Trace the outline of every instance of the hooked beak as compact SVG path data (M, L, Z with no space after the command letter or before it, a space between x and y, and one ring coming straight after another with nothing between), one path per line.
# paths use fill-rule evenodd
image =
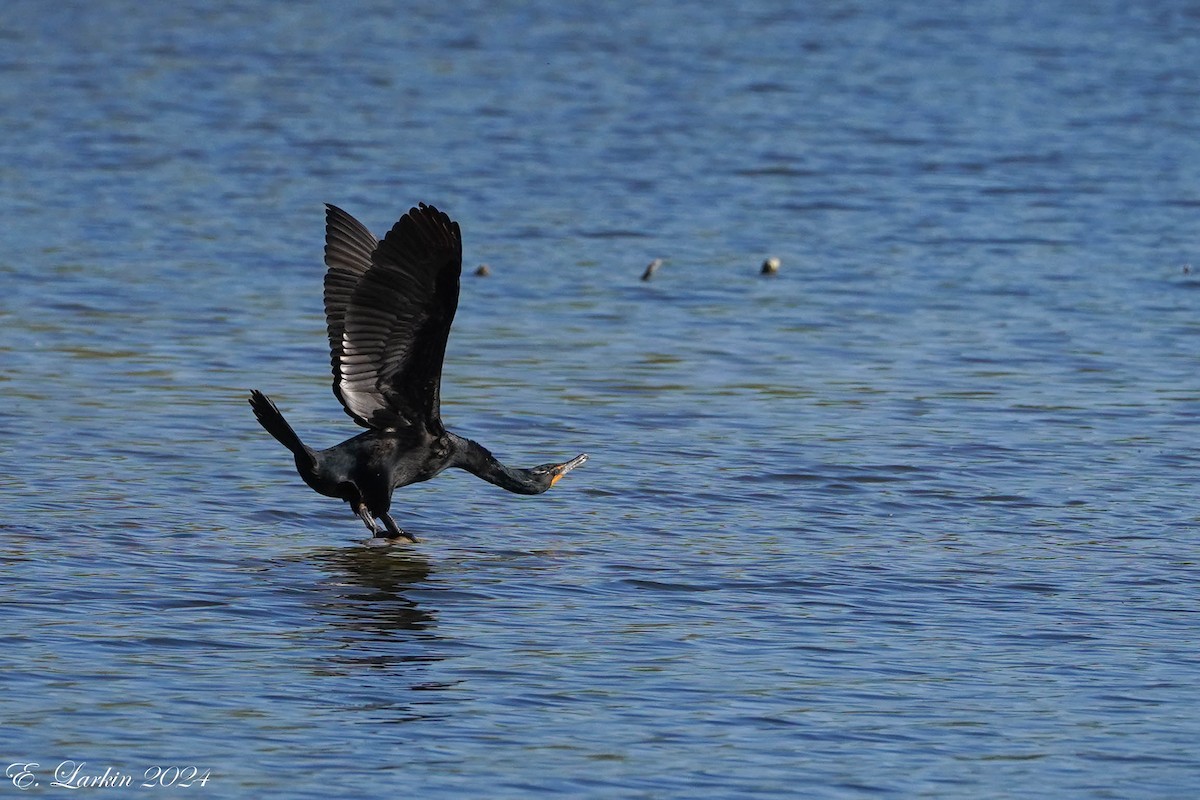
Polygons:
M578 456L565 463L558 465L552 469L551 488L568 472L576 467L580 466L588 460L588 456L586 453Z

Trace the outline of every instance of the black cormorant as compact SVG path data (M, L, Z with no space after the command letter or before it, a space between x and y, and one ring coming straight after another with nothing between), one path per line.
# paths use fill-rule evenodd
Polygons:
M337 207L327 204L324 295L333 377L333 391L349 415L367 431L326 450L314 450L303 443L268 397L253 389L249 401L260 424L294 454L297 470L305 482L320 494L345 500L375 536L380 535L375 519L382 519L388 538L416 539L398 527L389 512L393 489L431 478L450 466L464 469L506 490L522 494L542 494L566 473L588 459L584 453L566 462L521 469L504 466L484 446L445 430L440 417L440 378L447 339L457 306L462 260L460 225L432 206L420 204L402 217L380 242L362 224Z

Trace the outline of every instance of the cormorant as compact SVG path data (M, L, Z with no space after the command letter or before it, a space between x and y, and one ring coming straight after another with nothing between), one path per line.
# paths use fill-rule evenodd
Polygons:
M304 444L268 397L253 389L249 401L261 426L294 454L298 474L317 493L345 500L375 537L380 535L375 519L382 519L389 538L416 538L399 528L389 512L393 489L431 478L450 466L464 469L508 491L530 495L545 492L570 470L588 460L584 453L566 462L521 469L502 465L484 446L446 430L440 417L440 378L448 335L457 306L462 262L460 225L432 206L420 204L403 216L380 242L362 224L337 207L327 204L324 295L333 377L333 391L349 416L369 430L328 449L317 451Z

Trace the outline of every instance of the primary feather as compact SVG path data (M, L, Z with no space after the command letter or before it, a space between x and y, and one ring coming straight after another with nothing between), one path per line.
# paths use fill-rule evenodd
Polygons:
M365 427L383 429L418 425L434 433L440 432L440 374L447 339L457 305L462 258L460 226L435 208L421 204L404 215L380 242L347 213L331 205L327 211L325 302L334 380L334 392L352 418Z

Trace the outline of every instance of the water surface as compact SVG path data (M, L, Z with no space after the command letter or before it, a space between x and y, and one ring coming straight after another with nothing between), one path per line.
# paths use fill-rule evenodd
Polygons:
M1200 203L1200 19L1183 2L1073 10L1020 1L948 10L747 2L728 12L678 4L473 4L452 10L377 4L45 4L15 1L0 10L0 209L5 217L0 306L0 662L4 763L39 763L41 797L65 759L142 778L154 765L211 769L211 796L652 797L1189 797L1200 788L1195 536L1198 292L1195 222ZM244 404L248 388L268 391L309 443L325 447L355 432L330 393L320 299L322 202L338 203L380 233L417 200L438 204L463 224L468 269L487 261L492 277L465 277L442 390L446 423L519 466L590 452L592 460L544 497L513 497L460 472L396 493L396 515L420 545L372 549L345 506L310 493ZM784 261L775 279L756 274L769 255ZM654 257L667 259L650 283L637 278Z

